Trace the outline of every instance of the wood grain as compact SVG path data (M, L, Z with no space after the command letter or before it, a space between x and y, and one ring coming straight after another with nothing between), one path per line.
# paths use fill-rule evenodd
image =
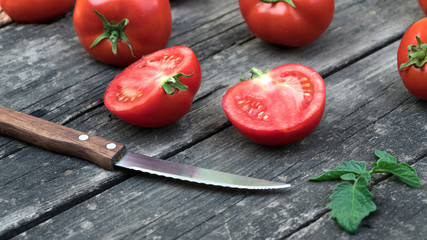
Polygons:
M342 161L352 159L366 161L368 165L374 160L373 151L377 149L385 150L417 168L424 183L427 142L425 131L427 104L410 95L404 87L396 70L395 55L400 38L409 26L424 15L414 0L381 1L351 0L336 1L335 17L327 31L315 42L301 48L288 48L267 44L251 35L240 14L237 1L222 1L172 0L171 4L173 16L173 34L167 46L184 45L192 48L200 60L203 76L202 85L190 112L176 123L161 129L144 129L129 125L110 115L102 100L106 85L121 69L104 65L91 58L80 45L73 29L71 13L49 24L22 25L14 22L0 27L0 105L14 109L94 135L124 143L132 151L173 161L244 175L290 183L296 187L284 192L262 192L232 191L183 183L143 174L135 175L127 171L109 172L79 159L48 152L7 137L0 138L0 238L33 239L247 239L303 239L360 238L345 233L329 217L326 207L334 183L311 183L306 179L338 165ZM324 117L316 130L300 143L278 148L263 147L252 143L240 135L227 120L222 110L221 99L227 88L238 82L240 73L246 74L251 67L266 68L290 62L301 63L317 70L324 77L327 88L327 99ZM372 186L378 211L364 221L358 234L364 239L419 239L427 234L421 217L425 215L425 187L412 191L386 175L375 178ZM407 203L407 208L402 207L399 202Z

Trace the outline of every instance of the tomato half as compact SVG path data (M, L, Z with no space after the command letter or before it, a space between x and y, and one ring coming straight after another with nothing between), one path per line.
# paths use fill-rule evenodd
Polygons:
M412 25L405 33L401 40L397 53L397 67L398 67L400 76L407 90L419 98L427 101L427 18L423 18Z
M74 11L73 18L74 27L77 35L83 47L95 58L104 63L117 66L126 66L139 59L144 55L148 54L161 49L165 47L170 37L172 25L171 12L169 0L77 0Z
M427 0L418 0L418 2L421 8L425 14L426 16L427 14Z
M239 0L239 4L242 15L252 33L257 37L265 41L270 43L294 47L306 45L319 38L324 31L328 28L333 18L335 7L334 0Z
M197 92L201 83L201 69L196 56L192 50L186 47L180 46L160 50L145 56L136 62L126 68L111 81L106 90L104 97L104 103L108 110L126 122L143 127L151 128L164 126L172 123L176 121L186 114L191 107L194 96Z
M313 69L303 65L297 64L286 64L273 68L271 71L263 72L255 68L250 71L257 77L248 80L244 80L228 89L222 100L223 108L227 117L240 133L249 139L259 144L276 146L289 144L299 141L313 131L319 123L323 115L325 103L325 85L321 76Z
M1 7L5 13L9 15L14 21L24 23L33 23L44 22L52 20L59 17L69 11L73 6L76 0L11 0L1 0Z

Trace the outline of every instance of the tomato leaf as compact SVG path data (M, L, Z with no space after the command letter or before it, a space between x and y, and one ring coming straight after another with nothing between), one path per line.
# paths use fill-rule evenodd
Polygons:
M366 163L358 161L352 160L348 161L346 161L342 162L339 166L322 174L308 180L315 181L324 181L329 180L340 179L342 175L344 175L350 173L357 175L360 175L367 172L367 168Z
M337 220L338 224L347 231L355 234L362 220L372 212L376 210L376 206L372 200L374 196L369 191L367 188L369 184L370 174L365 173L360 175L353 185L347 181L339 184L334 188L333 193L330 197L331 203L327 206L331 211L331 217Z
M381 160L393 163L397 163L397 158L383 151L379 150L375 150L375 155Z
M374 163L374 167L371 171L367 172L365 163L352 160L348 162L344 162L339 166L310 180L314 181L331 180L339 178L348 181L354 181L353 185L349 182L344 182L339 184L334 188L333 193L329 198L331 201L328 206L331 211L331 217L337 220L338 224L347 231L355 234L361 221L372 212L376 210L376 206L372 200L373 196L368 189L370 179L372 174L377 173L391 173L398 177L400 180L413 187L418 188L422 185L414 168L406 163L397 164L397 158L383 151L375 150L375 154L379 159ZM355 175L360 175L357 179Z
M339 177L343 180L352 181L356 181L356 175L353 173L346 173L348 174L344 174Z
M416 171L409 164L403 163L398 164L396 163L385 161L381 159L374 163L376 167L375 172L385 172L393 174L403 182L407 184L412 187L417 188L421 187L421 182L417 175Z

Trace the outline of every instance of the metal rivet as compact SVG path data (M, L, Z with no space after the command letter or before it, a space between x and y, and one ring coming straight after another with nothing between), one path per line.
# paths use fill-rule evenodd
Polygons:
M116 148L117 147L116 144L112 143L108 143L106 146L107 149L112 150Z
M84 141L88 140L89 138L89 136L87 135L83 134L79 136L79 140Z

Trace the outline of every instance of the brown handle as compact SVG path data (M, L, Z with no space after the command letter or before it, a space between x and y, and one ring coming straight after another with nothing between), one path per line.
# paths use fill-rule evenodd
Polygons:
M87 160L96 164L107 170L112 170L115 164L121 157L125 151L124 145L82 132L54 123L35 117L9 109L0 106L0 134L12 137L51 151L67 155L78 157Z

